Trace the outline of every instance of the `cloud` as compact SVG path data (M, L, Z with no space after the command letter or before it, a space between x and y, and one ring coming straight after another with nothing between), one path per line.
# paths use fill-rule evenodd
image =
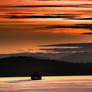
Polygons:
M59 28L70 28L83 29L88 29L92 30L92 24L75 24L77 25L69 26L62 26L60 25L50 26L46 27L50 29Z
M72 53L84 53L84 52L92 52L92 43L53 44L53 45L43 45L41 46L42 48L40 50L49 51L49 52L53 52L54 51L55 52L55 51L60 53L71 53L72 54ZM49 48L49 47L52 47L52 48ZM43 48L43 47L45 47ZM58 47L60 47L58 48ZM61 47L61 48L60 48Z
M48 14L40 15L36 13L9 13L5 15L0 15L0 17L7 18L12 18L10 19L15 18L64 18L71 19L75 19L74 15L75 16L76 15L70 14ZM35 14L36 14L36 15L35 16Z
M54 48L54 47L50 49L40 49L40 50L53 51L61 52L70 51L76 51L74 50L80 51L80 48L67 48L69 47L65 48Z
M92 20L92 18L75 18L75 20Z
M63 18L60 16L24 16L20 15L22 16L14 15L9 15L5 16L2 17L6 18L12 18L10 19L17 18Z
M72 46L81 47L92 47L92 43L73 43L69 44L58 44L46 45L40 45L43 47L51 47L49 46L60 47L65 46L72 47L70 46L74 47Z
M80 7L80 5L25 5L17 6L19 5L15 6L0 6L2 8L15 7L34 7L32 8L37 7Z
M90 33L83 33L81 34L92 35L92 32L88 32Z

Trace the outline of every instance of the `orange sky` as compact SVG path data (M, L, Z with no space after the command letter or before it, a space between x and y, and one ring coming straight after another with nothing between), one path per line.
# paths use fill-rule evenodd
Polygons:
M21 5L25 4L23 5L30 4L28 5L33 4L31 5L40 4L45 4L43 5L52 4L56 4L54 5L59 4L84 4L82 3L87 4L91 4L92 2L91 0L48 0L50 1L46 0L41 1L39 0L30 0L32 1L28 0L24 1L26 0L2 0L4 1L0 2L1 5L17 5L15 4L20 5Z
M91 35L83 34L81 33L91 33L92 29L90 26L92 26L92 1L90 0L60 0L56 1L54 0L52 1L48 0L50 1L43 0L45 1L29 0L2 0L4 1L0 2L0 6L12 6L12 7L4 7L0 7L0 53L11 53L21 50L19 49L23 49L23 51L27 51L32 48L32 49L36 48L40 45L44 44L48 44L67 43L76 43L81 42L79 43L88 42L92 42L92 38ZM36 5L44 5L46 6L38 7L18 7L19 6L24 6L24 5L26 6L31 5L29 6ZM47 7L47 5L56 5L56 8L55 6L51 7ZM57 5L61 5L63 7L57 7ZM17 7L13 7L13 6L16 6L18 6ZM76 6L77 5L79 6Z

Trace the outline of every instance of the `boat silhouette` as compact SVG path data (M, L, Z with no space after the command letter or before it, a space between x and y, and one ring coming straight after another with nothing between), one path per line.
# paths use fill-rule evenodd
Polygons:
M42 78L42 77L41 73L37 72L35 72L31 74L31 80L41 80Z

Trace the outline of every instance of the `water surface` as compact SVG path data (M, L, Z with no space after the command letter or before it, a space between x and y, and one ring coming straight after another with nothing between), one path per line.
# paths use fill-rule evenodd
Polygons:
M43 80L34 81L30 80L30 77L19 77L13 78L15 77L11 78L0 78L0 92L31 92L29 91L36 92L44 92L42 91L47 92L62 92L60 91L65 92L75 92L73 91L78 92L78 91L81 92L91 92L92 90L92 76L59 76L55 77L57 76L54 76L50 77L43 77Z

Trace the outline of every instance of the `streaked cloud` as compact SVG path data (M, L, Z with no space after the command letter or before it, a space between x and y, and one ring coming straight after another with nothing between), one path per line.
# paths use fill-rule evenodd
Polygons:
M82 47L87 47L88 45L88 47L92 46L92 43L73 43L69 44L58 44L46 45L42 45L42 46L46 47L53 46L57 46L55 47L61 46L59 47L65 46L72 47L70 46Z
M88 32L90 33L83 33L81 34L92 35L92 32Z
M73 53L85 53L85 52L92 52L92 43L73 43L73 44L72 43L71 44L55 44L55 45L43 45L43 46L41 46L42 47L40 50L49 51L50 52L52 51L53 52L53 51L56 51L57 52L66 54L65 53L70 53L73 54ZM52 48L49 48L49 47L52 47ZM44 48L43 47L44 47ZM47 48L48 47L48 48ZM59 48L58 48L59 47ZM61 48L60 47L61 47ZM66 47L66 48L65 48Z
M50 29L57 28L70 28L83 29L88 29L92 30L92 24L76 24L78 25L66 26L58 26L60 25L53 26L49 26L46 28L52 28Z

